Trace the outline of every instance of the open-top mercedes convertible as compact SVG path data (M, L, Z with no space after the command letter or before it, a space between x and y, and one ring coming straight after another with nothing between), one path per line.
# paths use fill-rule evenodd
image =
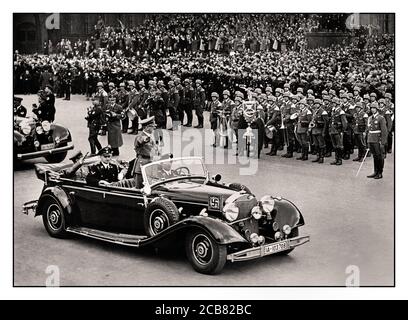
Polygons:
M37 216L41 215L47 232L54 237L65 237L71 233L128 246L140 247L150 245L154 246L171 245L183 240L188 260L196 271L206 274L216 274L222 270L227 260L233 262L253 259L273 254L288 254L296 247L309 241L309 236L299 236L299 228L304 225L304 219L298 208L289 200L271 195L265 195L258 198L245 186L238 183L222 184L220 175L210 176L201 158L197 157L187 157L155 161L141 167L144 184L143 189L135 189L133 179L105 186L89 186L84 177L78 174L69 178L54 173L69 168L69 164L36 164L36 175L45 182L39 199L24 204L23 211L26 215L31 209ZM86 172L88 166L98 160L94 158L85 160L82 170Z

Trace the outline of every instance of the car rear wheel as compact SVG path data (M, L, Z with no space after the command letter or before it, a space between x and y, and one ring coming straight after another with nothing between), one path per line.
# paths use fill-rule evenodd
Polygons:
M63 161L66 157L67 153L67 151L59 153L53 154L52 154L45 156L45 159L50 163L59 163Z
M294 228L288 236L288 239L297 237L299 236L299 232L298 228ZM295 249L293 248L277 253L279 255L286 255L293 251Z
M216 243L210 235L206 231L196 230L187 234L186 241L186 252L188 260L197 272L205 274L217 274L222 270L226 262L227 250L226 246Z
M162 231L166 229L170 226L179 221L179 213L177 208L173 202L168 199L164 198L158 198L147 205L146 211L144 217L144 225L146 233L150 236L154 236Z
M45 200L42 206L42 214L44 226L48 233L51 237L62 238L66 237L67 233L65 230L65 220L64 211L62 207L59 202L55 199L50 197Z

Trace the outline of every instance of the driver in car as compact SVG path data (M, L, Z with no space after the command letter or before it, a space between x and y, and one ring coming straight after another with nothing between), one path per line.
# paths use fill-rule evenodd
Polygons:
M162 181L172 178L177 177L178 175L175 171L171 169L173 161L167 161L162 163L159 166L157 174L157 178ZM160 160L165 160L174 158L172 154L165 154L167 155L163 155Z

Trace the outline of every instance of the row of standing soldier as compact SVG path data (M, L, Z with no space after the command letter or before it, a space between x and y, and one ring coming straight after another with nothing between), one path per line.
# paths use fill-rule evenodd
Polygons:
M361 97L359 87L354 87L354 93L340 92L340 99L333 90L321 92L323 99L315 99L310 89L304 97L302 88L298 88L296 95L289 93L289 86L285 84L284 89L276 88L274 96L272 87L267 87L264 94L260 89L247 93L248 97L257 102L257 112L264 123L267 135L260 140L265 140L265 145L272 144L269 155L274 155L286 145L287 149L283 157L292 158L294 150L302 153L298 160L307 160L309 152L319 155L314 161L320 163L334 151L336 156L335 164L340 165L343 159L349 159L356 145L358 149L358 155L355 161L361 161L365 153L367 136L366 134L367 122L370 111L369 105L377 100L375 93ZM236 129L245 129L247 124L239 124L240 115L242 123L242 107L237 107L245 97L241 91L235 92L235 101L231 101L229 90L224 90L222 103L219 99L218 93L211 93L211 99L206 108L206 96L200 80L196 80L194 89L190 79L185 79L183 87L179 78L173 77L166 90L163 81L149 81L147 90L144 81L139 81L137 90L134 81L128 81L129 91L125 90L125 85L121 82L119 92L111 82L107 93L103 88L103 84L98 82L98 91L95 96L103 110L110 96L116 96L116 101L121 107L122 132L138 133L138 119L144 119L148 114L154 115L158 129L167 129L167 109L174 125L168 130L172 130L187 119L185 127L192 127L193 110L195 109L198 122L197 128L203 128L203 112L204 108L210 111L210 126L221 140L228 126L237 136ZM393 109L390 94L386 94L386 98L378 101L381 113L385 116L388 131L387 150L389 153L392 148ZM223 146L227 148L229 139L224 139ZM214 146L218 143L214 139ZM104 125L102 120L102 133Z

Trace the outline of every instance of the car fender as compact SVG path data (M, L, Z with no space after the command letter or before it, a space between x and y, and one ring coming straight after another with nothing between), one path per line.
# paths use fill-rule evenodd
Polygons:
M17 131L14 131L14 138L13 136L14 145L17 146L22 143L24 142L25 138L25 136L21 133Z
M65 213L70 214L71 214L73 210L72 206L72 202L69 196L61 187L57 186L51 186L53 187L48 187L44 189L40 197L38 203L38 207L37 205L35 216L41 215L42 206L47 197L51 197L59 201Z
M275 200L274 210L276 210L275 220L278 224L281 229L284 225L288 225L291 227L298 227L304 225L304 219L299 209L290 200L279 198Z
M68 129L61 125L56 123L52 123L54 124L51 124L51 129L53 130L52 135L53 133L53 138L59 137L62 140L66 140L69 142L72 140L71 137L70 131Z
M244 242L247 243L248 241L232 227L222 220L210 217L202 216L191 216L179 222L181 228L179 229L184 229L186 231L193 228L199 228L204 230L208 232L218 244L228 244L240 242Z

